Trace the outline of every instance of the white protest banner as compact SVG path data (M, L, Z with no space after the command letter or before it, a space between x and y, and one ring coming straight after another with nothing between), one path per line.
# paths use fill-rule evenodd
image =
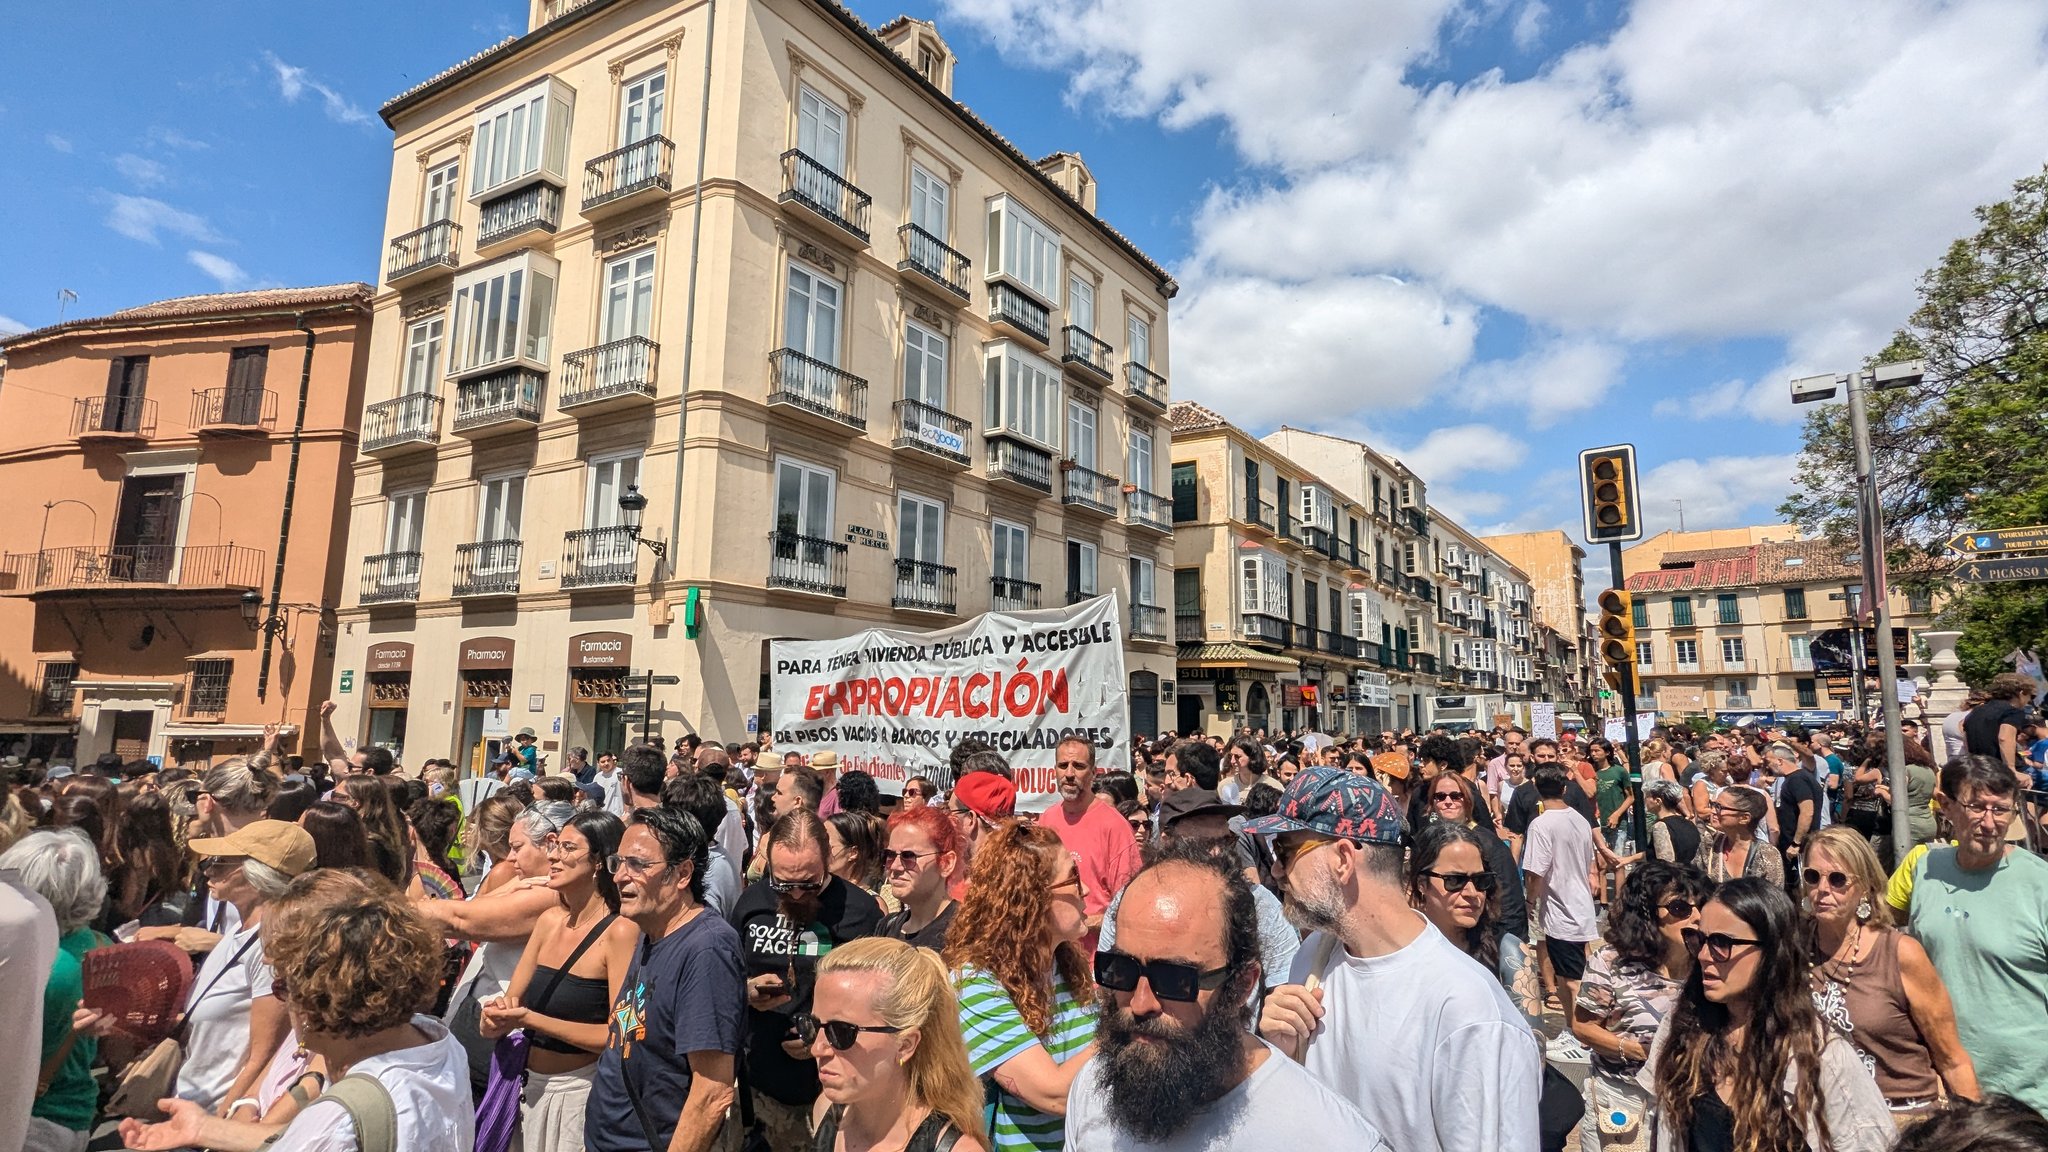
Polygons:
M985 741L1008 759L1020 794L1055 793L1055 746L1071 734L1093 743L1098 764L1105 768L1129 766L1129 728L1121 619L1114 596L1099 596L1068 608L985 614L954 628L934 632L870 629L837 640L772 642L770 720L776 752L835 750L842 768L866 771L891 795L909 775L923 775L951 788L948 758L954 744L969 736Z
M1557 706L1553 703L1539 703L1531 704L1530 725L1530 733L1531 737L1557 739Z

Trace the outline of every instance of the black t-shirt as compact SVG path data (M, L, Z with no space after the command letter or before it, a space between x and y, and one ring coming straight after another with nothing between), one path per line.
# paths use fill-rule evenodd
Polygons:
M908 906L883 918L875 935L902 940L916 947L943 952L946 933L958 907L956 902L949 901L931 923L914 933L905 933L903 929L910 917Z
M585 1113L585 1143L590 1152L666 1152L692 1083L689 1053L715 1051L738 1055L742 1041L745 991L738 935L730 924L707 910L656 943L642 936L612 1011L608 1043L597 1064ZM656 1140L650 1151L648 1131Z
M1999 731L2002 726L2011 724L2016 730L2016 750L2023 757L2026 745L2024 735L2027 712L2005 700L1986 701L1969 712L1962 725L1968 754L1991 756L1996 759L2000 756Z
M739 936L746 978L775 972L789 980L790 1000L768 1012L747 1008L747 1072L749 1085L781 1103L807 1107L820 1092L814 1060L790 1058L780 1045L792 1035L792 1016L810 1010L817 960L838 944L875 934L882 916L876 898L833 877L820 895L817 914L809 925L796 925L779 913L778 898L765 877L746 888L730 919Z
M1532 780L1526 780L1511 793L1503 821L1508 831L1516 835L1526 835L1529 825L1541 810L1541 799ZM1584 792L1575 777L1567 781L1563 798L1568 806L1586 818L1589 824L1596 828L1600 826L1593 797Z
M1802 841L1817 827L1825 797L1824 790L1812 771L1802 768L1783 777L1778 796L1777 810L1779 831L1777 845L1782 850ZM1802 801L1810 801L1812 806L1805 827L1800 827L1799 806Z

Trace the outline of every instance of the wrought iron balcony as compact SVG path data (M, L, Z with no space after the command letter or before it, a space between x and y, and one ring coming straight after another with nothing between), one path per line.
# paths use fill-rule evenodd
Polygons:
M1175 616L1175 640L1180 643L1203 643L1206 639L1205 622L1200 615L1183 615Z
M522 365L490 374L461 381L457 385L453 431L459 435L484 434L503 431L512 426L531 427L539 422L544 411L545 375Z
M1167 409L1169 402L1166 379L1143 365L1133 362L1125 362L1126 393L1128 397L1146 403L1162 413Z
M999 611L1035 610L1041 606L1041 587L1038 583L1019 579L997 576L991 579L993 609Z
M1273 531L1277 518L1276 510L1272 502L1258 499L1248 492L1245 503L1245 518L1248 523L1269 532Z
M565 411L581 408L612 408L650 401L654 398L658 344L644 336L632 336L567 354L564 358L563 381L556 405Z
M1335 630L1325 630L1318 639L1322 650L1344 658L1358 658L1358 643L1356 638Z
M516 595L520 589L520 572L523 543L515 538L457 544L452 593L456 598Z
M1130 608L1130 633L1132 637L1139 639L1162 640L1166 638L1164 609L1160 606L1140 604L1133 604Z
M989 322L1002 326L1043 346L1050 342L1050 312L1045 306L1006 282L996 281L988 285L990 304Z
M460 225L451 220L437 220L390 240L386 284L393 287L432 276L451 272L458 267L461 232Z
M902 558L896 560L896 575L892 605L897 608L951 615L956 612L956 567Z
M1246 613L1242 616L1240 634L1248 642L1275 647L1285 647L1289 639L1290 627L1288 622L1278 617L1259 613Z
M842 598L846 595L847 544L779 529L769 534L771 553L767 586Z
M937 237L915 224L905 224L898 230L904 246L904 257L898 264L898 271L916 273L958 297L963 303L971 298L968 282L971 263L965 255L949 247Z
M197 434L224 433L243 433L274 428L277 416L277 394L269 389L213 388L194 392L187 426Z
M892 447L925 453L962 466L972 465L967 449L971 428L969 421L918 401L902 400L894 404L897 431Z
M1128 526L1142 528L1161 533L1171 533L1173 529L1170 500L1166 497L1140 489L1128 488L1124 492L1124 507L1123 522Z
M361 452L370 455L398 452L419 445L432 445L438 441L442 398L419 391L370 405L365 409L361 435Z
M793 349L784 348L771 353L771 386L767 401L771 407L785 406L827 422L860 431L865 431L867 381Z
M1063 363L1083 369L1106 382L1113 380L1111 361L1113 354L1111 347L1083 328L1068 324L1062 330L1063 341L1062 356Z
M641 203L665 197L670 191L674 144L665 137L656 134L590 160L586 165L582 193L582 212L587 217L596 218L625 211Z
M73 407L72 434L76 439L133 439L148 438L156 435L157 405L155 401L139 397L118 397L96 396L75 399Z
M1050 452L999 433L991 433L988 438L987 478L992 482L1001 482L1038 494L1049 496L1052 492L1053 459Z
M1289 625L1290 637L1290 646L1307 651L1318 651L1318 630L1312 625L1292 623Z
M785 185L779 201L806 209L824 221L837 227L864 245L870 241L869 218L871 198L834 171L795 148L781 155Z
M485 201L480 204L476 245L481 250L513 240L527 232L537 230L552 234L560 228L564 197L562 190L550 184L541 183L528 185L508 194Z
M560 581L562 589L571 589L634 585L637 581L637 565L639 545L632 530L621 525L573 530L566 533Z
M1120 488L1119 479L1064 460L1061 465L1063 489L1061 501L1064 505L1107 516L1117 515L1117 498Z
M362 568L359 601L364 605L417 601L420 593L423 554L417 550L379 554L365 557Z
M257 588L263 575L263 554L256 549L229 544L201 546L153 545L118 545L110 547L65 547L26 553L11 553L0 559L0 590L16 595L118 589L143 585L152 593L173 590L207 591Z

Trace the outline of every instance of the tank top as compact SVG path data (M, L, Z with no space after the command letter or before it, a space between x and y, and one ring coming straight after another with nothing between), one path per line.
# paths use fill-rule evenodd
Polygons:
M945 1116L931 1111L912 1134L905 1146L904 1152L951 1152L959 1139L960 1133ZM844 1109L844 1105L831 1105L820 1123L814 1137L813 1152L834 1152L839 1128Z
M1865 1066L1888 1101L1927 1100L1937 1095L1939 1080L1930 1053L1911 1017L1898 958L1900 932L1890 929L1879 932L1867 958L1850 973L1835 963L1815 965L1812 970L1815 1003L1824 1020L1851 1040Z
M618 914L607 914L589 931L560 968L537 964L528 987L539 989L539 995L526 1006L534 1013L569 1023L602 1024L609 1020L611 1005L608 981L602 978L577 977L568 972L589 948L603 937ZM593 1052L529 1028L526 1036L532 1048L565 1054L591 1056Z

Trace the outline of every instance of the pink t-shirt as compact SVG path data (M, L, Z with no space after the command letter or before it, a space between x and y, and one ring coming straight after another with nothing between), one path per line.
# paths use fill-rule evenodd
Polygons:
M1064 803L1054 805L1041 814L1037 823L1056 832L1069 851L1077 857L1080 876L1086 886L1085 910L1092 917L1099 917L1140 868L1139 853L1128 821L1109 803L1098 799L1077 819L1070 816ZM1093 939L1083 941L1084 948L1093 953Z

